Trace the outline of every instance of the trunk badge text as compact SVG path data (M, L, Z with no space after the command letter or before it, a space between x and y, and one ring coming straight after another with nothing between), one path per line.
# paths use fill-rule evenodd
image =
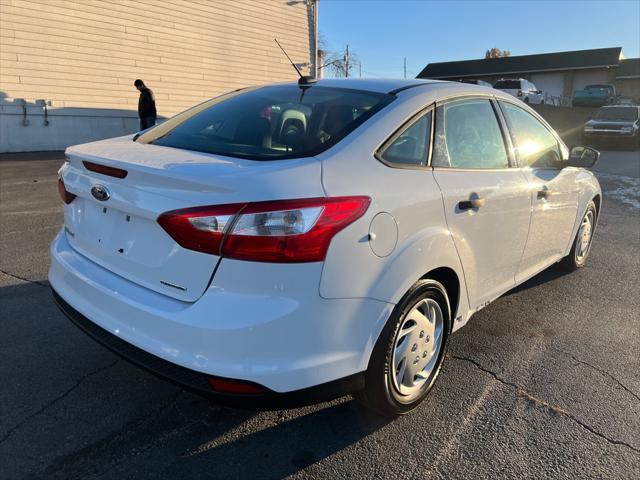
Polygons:
M109 199L110 197L110 193L108 189L102 185L98 184L95 184L91 189L91 193L93 197L100 201L105 201Z

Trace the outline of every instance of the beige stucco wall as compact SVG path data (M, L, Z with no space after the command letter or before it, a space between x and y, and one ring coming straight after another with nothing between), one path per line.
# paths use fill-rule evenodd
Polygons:
M276 36L295 62L307 73L313 61L313 22L311 1L299 0L0 0L0 117L0 151L35 150L35 145L24 145L27 141L38 143L37 149L64 148L66 144L135 131L138 93L133 86L135 78L141 78L155 92L159 115L168 117L210 97L245 86L295 79L297 75L273 40ZM82 116L112 119L92 121L92 132L69 133L73 119ZM43 129L42 108L33 103L37 99L51 101L49 125ZM21 105L13 99L26 98L29 123L23 126Z

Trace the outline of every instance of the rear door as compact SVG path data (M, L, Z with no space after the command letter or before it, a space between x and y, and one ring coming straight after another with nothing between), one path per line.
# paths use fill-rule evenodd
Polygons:
M569 154L561 151L565 148L547 126L533 115L518 105L508 101L499 101L500 106L504 113L512 136L518 163L529 184L532 207L532 215L530 233L516 279L519 282L538 272L562 257L570 241L577 212L579 189L576 179L579 169L572 167L564 167L562 160Z
M497 105L488 98L467 98L439 104L436 110L436 136L432 164L435 178L442 192L447 223L452 234L464 270L471 307L479 308L513 286L515 276L527 238L530 219L531 199L523 173L518 168L511 168L509 141L497 111Z

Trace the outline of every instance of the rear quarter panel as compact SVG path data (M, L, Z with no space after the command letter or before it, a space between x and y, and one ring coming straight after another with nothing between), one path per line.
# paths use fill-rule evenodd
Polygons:
M431 168L392 168L378 161L374 155L379 146L401 125L412 116L435 101L433 93L419 91L407 97L398 99L338 145L321 156L323 185L328 196L349 195L369 195L372 199L371 206L363 217L333 238L324 266L320 286L320 295L325 298L370 298L396 304L414 283L435 268L448 267L457 274L460 284L459 312L465 316L469 310L462 268L445 220L441 193L434 179ZM371 248L368 235L372 219L383 211L394 217L397 228L397 237L393 251L385 257L377 256Z

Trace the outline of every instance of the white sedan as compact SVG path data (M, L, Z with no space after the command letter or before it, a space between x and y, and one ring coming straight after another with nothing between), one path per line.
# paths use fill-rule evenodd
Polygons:
M534 111L508 94L480 86L438 81L345 79L282 84L244 89L209 100L139 134L71 147L60 170L59 191L65 204L64 225L52 244L49 280L57 303L70 319L101 343L153 373L224 402L270 407L304 404L351 393L376 412L394 415L408 412L426 396L440 371L450 335L490 302L556 262L571 270L585 265L601 206L602 192L593 174L584 169L597 161L598 151L578 146L570 152L554 130Z

